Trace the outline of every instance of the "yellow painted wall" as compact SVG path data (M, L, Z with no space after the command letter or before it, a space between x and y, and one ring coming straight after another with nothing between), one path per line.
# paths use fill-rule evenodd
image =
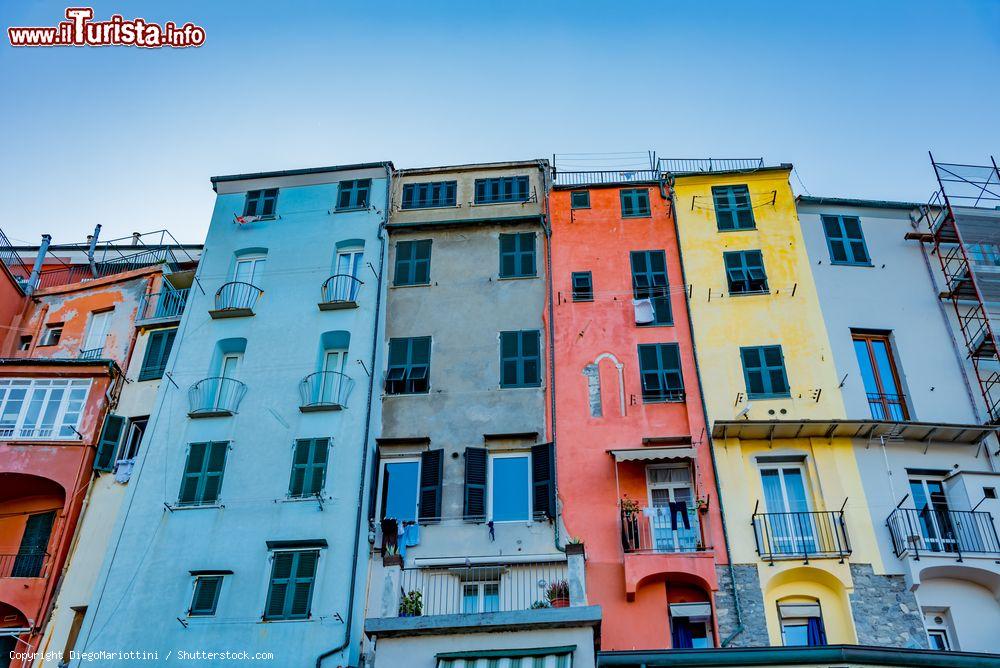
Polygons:
M751 401L748 420L843 419L847 417L789 180L789 169L781 168L742 174L717 174L677 177L674 186L677 226L686 279L691 288L690 310L709 421L732 420L748 405L739 348L744 346L781 344L792 398ZM757 501L764 511L763 490L756 459L759 455L804 454L813 510L838 510L847 498L846 519L853 553L850 562L871 564L877 573L884 573L850 439L777 439L772 442L715 439L714 446L734 563L758 563L771 643L781 645L776 600L793 595L819 598L830 642L857 642L847 597L853 586L848 564L834 559L813 560L806 569L800 560L775 562L773 566L758 560L750 519ZM724 251L761 250L770 294L729 297L723 261ZM711 186L747 184L754 209L756 230L718 232Z

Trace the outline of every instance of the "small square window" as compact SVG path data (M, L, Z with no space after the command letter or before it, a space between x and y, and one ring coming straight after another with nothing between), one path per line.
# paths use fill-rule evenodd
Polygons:
M830 215L822 215L821 219L827 241L830 254L830 260L832 264L863 266L870 266L871 262L861 226L860 218L852 216Z
M651 215L648 189L622 189L620 192L622 217L648 217Z
M768 292L768 288L761 251L757 250L723 252L724 265L726 272L728 288L731 295L742 294L756 294Z
M590 208L590 191L573 191L571 194L571 209L586 209Z
M997 499L997 491L995 487L984 487L983 492L984 498L989 499Z
M520 278L536 276L536 242L535 233L530 232L526 233L499 234L499 256L500 262L499 277L504 278Z
M25 335L20 337L19 342L18 351L27 351L30 349L32 338L30 335Z
M371 179L358 179L354 180L347 180L339 182L338 195L336 207L337 211L360 209L368 207L371 187Z
M63 323L53 323L47 325L42 338L41 346L54 346L59 344L63 329Z
M268 189L264 190L256 190L247 192L244 211L244 216L255 216L261 218L270 218L274 217L276 210L276 200L279 189Z
M216 611L223 580L223 575L201 575L195 577L194 588L191 605L188 612L188 616L214 616Z
M593 301L594 296L592 278L592 273L588 271L584 272L572 272L572 298L574 302Z

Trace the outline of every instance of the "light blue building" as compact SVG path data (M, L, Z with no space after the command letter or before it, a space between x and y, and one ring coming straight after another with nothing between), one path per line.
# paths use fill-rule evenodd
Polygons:
M368 484L381 414L377 383L381 383L386 244L384 229L392 168L391 162L213 177L217 200L204 251L115 533L76 646L80 652L156 651L160 661L184 651L271 653L274 658L254 665L357 665L363 623L365 563L356 556L367 543ZM230 659L208 655L196 665L237 665Z

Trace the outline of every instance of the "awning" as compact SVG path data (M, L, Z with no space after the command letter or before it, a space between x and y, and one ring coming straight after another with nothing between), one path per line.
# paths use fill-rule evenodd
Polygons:
M645 447L641 448L609 450L608 452L615 458L616 462L631 461L670 460L685 459L694 459L696 455L695 447Z
M782 620L793 619L797 619L821 616L820 605L807 603L797 604L786 603L778 605L779 616Z
M490 650L452 652L436 654L437 668L520 668L530 666L534 668L572 668L572 655L576 648L575 645L555 647L522 649Z
M677 603L668 605L672 617L701 618L709 618L711 615L711 604L708 602L701 602L697 603Z
M913 422L896 422L869 420L751 420L717 421L713 424L712 438L736 438L748 440L770 440L786 438L854 438L877 439L882 435L894 441L910 441L963 444L978 444L988 436L998 431L1000 426L968 424Z

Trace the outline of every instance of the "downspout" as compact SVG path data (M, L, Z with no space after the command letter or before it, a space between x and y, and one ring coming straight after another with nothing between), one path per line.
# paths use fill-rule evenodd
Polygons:
M744 631L744 627L731 551L730 547L725 513L723 511L722 488L719 477L718 468L713 445L707 408L701 388L703 387L695 340L694 328L690 308L688 308L687 318L692 350L692 355L698 384L706 436L712 466L726 553L728 568L736 618L736 628L728 637L721 641L720 647L725 647ZM686 290L687 283L683 255L680 251L680 233L676 213L676 194L671 180L669 192L678 251L678 258L682 276L682 281L685 288L685 302L687 307L688 301Z
M384 230L387 223L391 204L391 184L392 172L388 163L386 167L385 211L377 232L380 244L379 268L378 272L371 354L369 367L370 379L367 397L366 417L363 441L364 445L358 492L356 521L354 531L350 582L349 589L347 615L345 623L345 637L341 644L319 655L315 662L315 668L321 668L324 660L344 650L351 642L353 618L357 579L358 562L357 545L360 538L362 520L367 511L364 502L364 493L368 478L366 471L367 465L372 414L373 397L376 374L375 364L377 360L381 301L386 245Z

